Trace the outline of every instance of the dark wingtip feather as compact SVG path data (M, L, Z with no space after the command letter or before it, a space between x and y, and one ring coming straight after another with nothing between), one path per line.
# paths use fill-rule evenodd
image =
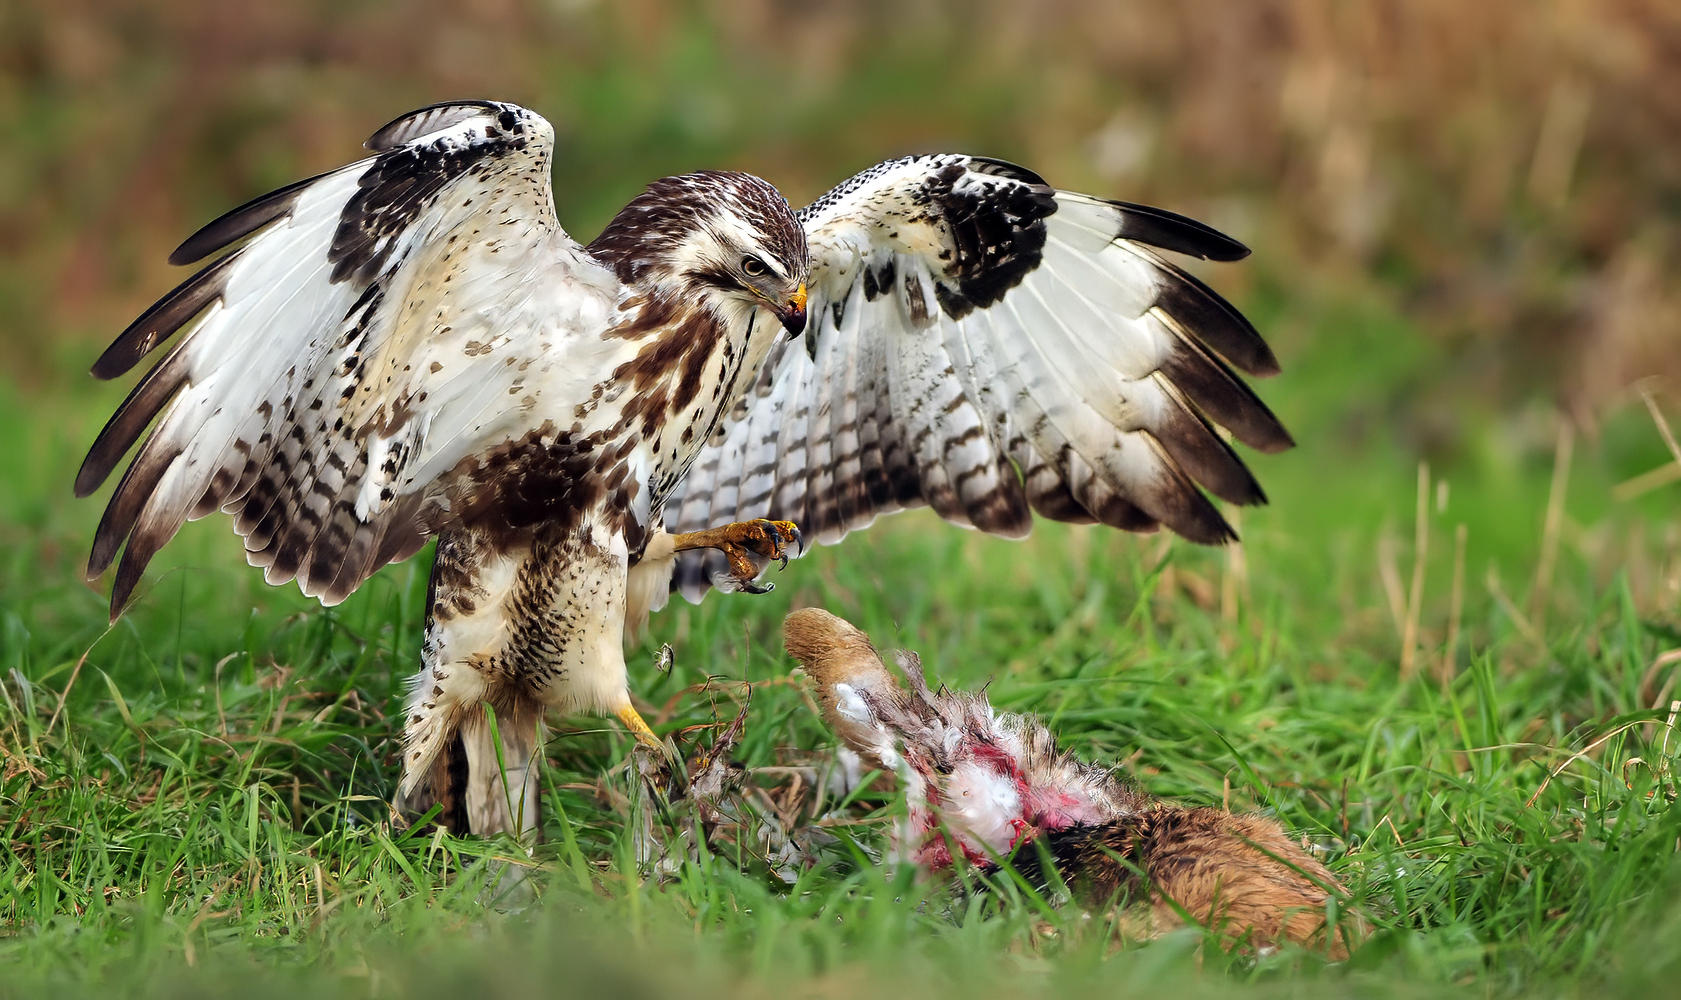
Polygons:
M460 122L483 114L487 111L500 111L503 106L494 102L479 100L457 100L437 103L409 112L394 119L378 130L364 143L365 148L375 152L384 152L398 147L422 135L447 128Z
M126 549L114 579L111 595L111 618L113 622L119 617L131 598L134 589L142 578L151 553L137 554L135 546L132 541Z
M991 157L968 155L971 165L971 169L978 173L1009 178L1030 184L1047 187L1049 186L1043 178L1035 172L1012 162Z
M1214 504L1167 456L1163 455L1161 476L1156 489L1142 494L1135 499L1142 511L1177 534L1194 543L1213 546L1222 545L1235 539L1237 535Z
M114 492L98 527L88 560L87 571L90 579L96 578L108 568L131 532L161 479L181 452L180 448L158 449L154 437L131 464Z
M124 375L158 345L169 338L225 293L228 270L241 254L237 251L218 260L190 277L149 308L123 331L94 364L90 372L103 381Z
M1122 222L1118 237L1202 259L1225 262L1241 260L1250 254L1250 249L1240 242L1201 222L1155 207L1117 201L1107 202L1121 210Z
M282 218L290 216L303 189L328 175L320 174L288 185L258 197L226 213L189 236L168 258L170 265L181 266L192 264Z
M1202 498L1202 503L1174 510L1161 522L1175 533L1193 543L1210 546L1222 546L1238 540L1238 535L1213 504L1197 490L1196 495Z
M1260 485L1232 448L1214 432L1207 422L1176 397L1177 406L1160 425L1152 429L1153 435L1185 473L1222 500L1240 506L1266 505L1268 499Z
M1217 358L1209 354L1187 337L1181 336L1182 349L1173 352L1159 370L1173 385L1216 423L1228 429L1239 441L1264 453L1275 453L1293 447L1294 441L1278 419L1250 388Z
M184 522L186 510L152 506L158 498L152 496L149 488L147 500L128 538L113 582L112 597L112 613L118 613L126 605L142 578L145 570L156 553L175 536Z
M77 498L85 498L97 490L155 417L188 380L186 353L177 347L136 385L103 428L85 458L75 479L74 493Z
M73 488L73 494L76 499L83 499L91 495L103 484L115 463L106 464L103 460L96 463L94 450L89 452L78 471Z
M129 533L112 585L110 610L113 622L120 615L130 600L152 557L173 532L169 532L160 539L155 537L156 533L136 529ZM96 561L90 556L90 572ZM108 565L110 560L107 556L103 564ZM121 544L122 538L118 536L116 544Z
M1244 372L1259 377L1275 376L1281 369L1270 347L1247 319L1215 292L1193 276L1164 262L1165 275L1157 294L1156 305L1177 321L1182 328Z
M1120 530L1137 533L1152 533L1159 530L1163 521L1145 510L1140 505L1129 500L1117 493L1110 493L1099 502L1094 501L1089 495L1080 497L1081 502L1087 506L1097 522Z
M1296 443L1293 437L1280 423L1277 428L1275 439L1265 447L1257 449L1267 453L1278 453L1295 447Z
M118 602L113 593L108 609L108 624L115 624L126 609L124 605ZM90 582L97 581L102 574L94 574L87 577Z

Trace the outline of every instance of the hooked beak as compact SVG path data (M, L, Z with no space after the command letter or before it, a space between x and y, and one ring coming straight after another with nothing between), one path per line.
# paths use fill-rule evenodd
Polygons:
M807 297L806 285L802 282L786 304L774 307L774 311L785 328L790 339L798 336L804 331L807 319L806 307Z

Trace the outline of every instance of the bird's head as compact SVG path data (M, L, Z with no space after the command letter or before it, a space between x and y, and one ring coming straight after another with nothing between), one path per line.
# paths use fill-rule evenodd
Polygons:
M806 319L806 287L810 264L805 232L787 201L770 183L740 172L704 171L656 181L620 212L588 249L591 253L614 270L620 281L633 286L655 286L668 292L713 298L713 305L769 309L793 337L803 331Z

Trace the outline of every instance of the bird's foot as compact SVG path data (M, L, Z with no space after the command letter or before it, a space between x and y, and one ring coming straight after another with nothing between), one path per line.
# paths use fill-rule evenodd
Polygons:
M654 733L632 705L627 704L615 714L630 732L637 742L650 749L658 752L663 756L669 754L666 744Z
M726 555L732 575L742 589L750 593L765 593L774 588L771 583L760 584L755 580L766 563L777 559L785 569L789 558L787 550L789 546L795 546L795 555L803 554L803 537L794 522L756 519L704 530L676 535L673 540L676 551L700 548L716 548Z

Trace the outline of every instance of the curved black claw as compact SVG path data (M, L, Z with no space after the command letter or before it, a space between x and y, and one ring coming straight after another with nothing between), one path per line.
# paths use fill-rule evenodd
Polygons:
M759 556L780 562L780 568L785 570L789 561L788 546L797 546L795 556L803 554L804 545L802 532L794 522L760 519L750 523L763 534L750 548Z
M780 570L785 570L790 558L786 549L791 545L796 546L795 557L803 555L804 547L803 534L797 526L791 522L782 522L770 521L770 525L777 536L777 557L780 563Z
M690 548L712 548L722 552L729 565L728 581L715 580L719 588L764 594L773 588L770 584L758 584L755 579L770 561L778 561L784 570L789 560L788 546L798 545L797 555L804 552L803 534L793 522L759 518L749 521L737 522L717 528L683 534L676 537L679 551Z
M775 584L767 581L762 583L755 579L737 581L739 588L742 592L753 594L764 594L775 590Z

